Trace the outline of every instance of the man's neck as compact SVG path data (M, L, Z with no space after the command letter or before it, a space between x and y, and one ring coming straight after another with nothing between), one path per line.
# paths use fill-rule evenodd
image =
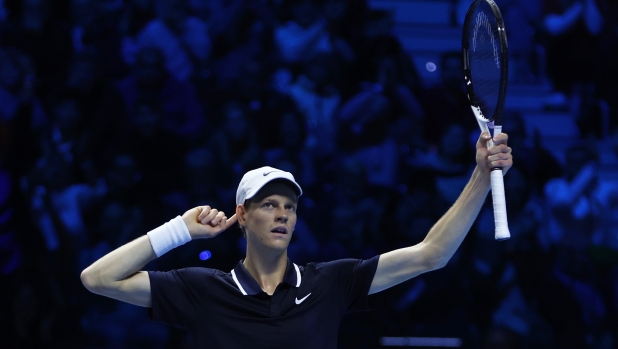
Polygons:
M252 275L264 292L270 295L272 295L277 287L283 280L286 271L287 263L287 250L282 253L275 255L261 255L247 251L247 255L243 263L248 272Z

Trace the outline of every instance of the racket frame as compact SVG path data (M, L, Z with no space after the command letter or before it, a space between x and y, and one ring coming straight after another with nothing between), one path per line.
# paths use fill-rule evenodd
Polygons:
M471 105L471 108L482 132L487 132L491 135L489 127L494 129L493 138L502 132L502 114L503 114L508 82L508 46L504 22L500 11L496 3L492 0L474 0L468 9L465 17L462 35L462 48L464 71L464 76L467 94ZM474 91L473 77L470 67L470 60L469 56L470 48L470 32L474 19L475 11L481 3L486 3L492 11L498 30L498 36L500 47L500 78L499 93L496 106L493 115L483 115L481 108L476 98ZM495 240L505 240L510 238L510 233L508 226L504 189L503 175L500 168L492 168L491 175L491 182L494 213L495 229ZM493 143L490 139L487 144L488 148L493 148Z
M492 0L474 0L467 10L462 33L462 47L464 70L464 76L468 98L472 106L478 109L473 111L476 117L487 124L492 123L497 126L502 126L502 114L503 114L508 82L508 43L503 19L500 11L496 3ZM469 53L470 45L469 35L475 10L482 3L486 3L492 11L498 28L498 35L500 46L500 71L501 75L498 99L496 107L493 115L483 115L476 100L476 96L474 92L474 85L470 67Z

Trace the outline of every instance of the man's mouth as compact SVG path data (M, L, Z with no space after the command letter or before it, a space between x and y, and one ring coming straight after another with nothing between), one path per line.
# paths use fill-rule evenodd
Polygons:
M272 233L287 234L287 229L283 227L278 227L271 230Z

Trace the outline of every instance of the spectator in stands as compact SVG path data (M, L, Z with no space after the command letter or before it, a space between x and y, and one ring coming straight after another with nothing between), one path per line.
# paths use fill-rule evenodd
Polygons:
M584 326L576 329L574 325L575 319L568 325L572 330L576 330L578 335L593 338L598 334L602 328L602 323L607 313L607 308L605 303L599 292L599 279L585 246L570 246L563 244L557 245L553 273L557 281L565 288L569 289L571 296L576 302L581 311L577 314L573 314L576 318ZM583 338L579 338L580 343Z
M246 72L252 68L246 69L251 65L259 64L261 69L269 65L270 57L275 50L272 40L273 23L269 23L267 18L260 17L259 9L255 9L246 4L242 6L232 6L233 9L224 9L228 11L235 11L224 28L219 28L217 35L213 37L212 68L212 74L216 77L218 86L233 93L236 86L242 85ZM252 6L261 6L257 4Z
M94 141L89 138L89 130L85 128L87 118L83 111L79 96L71 92L67 92L56 95L54 99L50 102L48 107L50 111L51 121L42 134L39 140L39 144L42 154L41 158L44 158L50 154L56 154L64 158L65 163L76 170L72 173L77 176L72 179L79 181L91 179L91 177L87 179L84 177L90 174L87 166L91 160L89 151L94 145L90 142Z
M342 160L340 169L336 175L336 183L328 201L339 203L330 214L328 231L332 234L327 247L331 254L328 258L343 258L347 256L357 256L361 257L376 254L376 249L381 240L378 228L384 213L385 205L381 205L376 198L369 195L371 189L368 182L367 171L361 162L352 158Z
M441 55L439 70L440 78L440 85L428 88L419 95L426 117L424 120L423 127L425 131L425 138L430 142L434 143L444 131L442 125L448 125L454 123L460 123L464 128L465 133L478 132L478 125L472 114L465 90L462 75L463 64L460 52L447 52Z
M30 0L17 2L11 5L9 12L15 14L2 29L1 40L2 46L15 46L32 58L37 75L37 83L34 87L41 96L49 92L57 84L67 71L69 64L71 52L71 37L70 32L60 19L62 15L53 2L49 0ZM54 53L50 57L50 52Z
M513 336L517 338L521 348L539 349L556 347L555 335L552 328L551 324L538 313L533 304L527 304L523 297L519 288L515 288L505 297L493 317L493 323L487 334L487 340L496 345L495 338L491 338L496 327L506 330Z
M295 101L299 109L305 118L305 122L308 126L307 147L320 156L329 156L335 151L335 114L341 103L341 97L338 85L338 74L340 62L336 55L325 53L319 53L311 57L303 64L301 73L289 87L288 93Z
M527 130L526 121L522 113L515 111L506 111L504 117L504 129L513 139L512 143L514 147L517 147L518 151L526 160L526 161L518 165L520 171L523 171L524 177L534 178L534 181L529 183L535 195L540 196L544 195L543 189L546 183L552 178L560 177L562 174L562 165L543 143L541 131L534 129L531 136Z
M286 162L288 166L288 172L294 173L298 173L298 180L302 182L306 187L311 187L316 184L316 176L314 166L313 159L310 153L305 147L305 141L307 133L306 126L303 116L297 110L289 110L281 112L274 123L277 127L276 132L269 133L269 138L277 139L276 146L269 149L265 149L264 155L266 163L273 164Z
M338 147L348 156L354 157L363 164L367 173L369 183L385 188L392 188L397 182L398 162L396 143L389 135L389 121L392 117L392 104L388 98L383 95L369 92L359 94L346 103L340 110L338 118L338 132L337 137Z
M170 213L178 211L179 207L184 207L207 201L216 204L222 205L222 199L215 187L209 184L215 181L216 175L209 170L218 166L214 154L211 149L204 147L190 149L185 155L182 166L183 170L183 178L180 182L182 185L163 199L167 207L165 211Z
M337 45L341 43L352 46L362 39L363 22L365 14L367 10L367 5L365 1L343 0L319 0L315 2L319 5L318 11L321 13L328 24L329 31L334 38L340 38L333 43ZM351 55L344 55L346 59L350 58L355 60L355 53L351 51ZM342 47L341 50L348 50L348 47Z
M32 141L39 139L49 121L42 104L35 91L36 78L31 60L26 54L13 47L0 49L0 123L4 125L6 133L4 135L5 144L6 168L17 178L28 172L40 154L38 141Z
M156 18L149 22L136 36L134 46L130 45L127 40L123 48L127 52L123 55L129 64L133 63L130 52L137 52L138 48L155 47L159 49L165 57L165 66L169 74L180 81L188 81L193 75L201 73L207 66L211 48L211 42L209 37L207 24L201 20L189 14L187 0L155 0L155 6Z
M72 96L76 101L79 109L83 115L80 126L85 132L89 141L89 147L85 151L94 168L99 172L103 165L100 161L107 146L112 139L111 135L118 135L127 119L127 111L124 107L123 97L103 72L95 51L90 52L86 51L79 54L75 54L71 61L68 74L65 83L57 88L60 96L64 94Z
M31 268L23 271L19 276L15 278L13 283L6 285L11 298L6 300L9 306L3 318L6 318L9 330L12 335L3 342L3 346L10 348L26 348L43 347L56 344L66 347L78 346L80 335L73 332L78 323L76 318L62 302L58 297L61 290L53 288L58 286L57 281L45 277L42 271ZM28 277L24 276L28 272Z
M139 191L144 195L140 195L142 200L152 202L147 206L149 219L154 212L160 212L160 209L154 209L162 203L156 200L148 199L148 196L158 198L165 194L178 189L178 184L181 180L183 173L177 170L182 166L182 156L188 149L187 141L164 127L164 111L159 101L148 98L141 98L135 102L134 108L131 112L134 118L128 127L117 138L107 151L113 154L130 154L141 172L138 185Z
M17 201L16 193L13 192L13 179L6 166L6 156L8 152L8 129L4 127L2 122L0 122L0 218L0 280L2 280L4 275L10 274L16 270L22 262L22 253L18 243L15 237L16 214L15 210Z
M500 9L507 27L508 33L509 69L509 82L513 83L517 82L522 83L540 83L542 78L546 78L542 69L545 64L543 54L539 52L539 44L536 38L539 24L542 20L543 2L532 0L506 0L499 3ZM468 1L461 1L462 5L466 7L470 5Z
M618 252L618 181L607 180L605 181L600 181L599 186L595 192L593 205L596 215L596 225L592 234L592 244L596 246L613 250Z
M248 117L247 107L235 100L231 100L223 106L221 111L224 121L222 125L212 133L207 141L207 147L214 153L216 162L221 167L217 177L217 183L222 183L221 187L229 188L230 192L226 196L235 191L234 185L237 178L241 177L243 173L249 169L258 167L263 162L261 151L259 147L256 129L252 121Z
M606 7L602 9L605 23L603 33L599 39L598 58L599 59L597 71L599 75L595 84L597 96L602 100L608 104L609 112L609 126L610 130L618 126L618 99L614 98L618 93L618 87L614 82L618 75L618 68L612 58L618 56L618 40L615 39L618 32L618 3L615 1L606 1Z
M151 21L154 20L156 15L153 0L129 0L123 5L122 12L119 16L119 31L123 37L122 42L127 38L131 38L136 37L139 32Z
M32 103L32 115L27 118L32 119L28 124L29 127L34 129L41 128L46 121L46 117L41 104L33 90L36 76L34 75L35 69L30 58L18 49L13 47L9 47L0 49L0 88L2 101L0 112L0 119L4 122L10 122L18 115L21 104Z
M545 193L545 200L548 210L540 236L542 245L546 248L559 242L571 246L588 246L590 242L590 235L596 226L596 216L594 208L594 193L598 186L598 158L595 150L585 143L579 143L568 148L566 152L566 165L563 177L553 179L547 182L544 189Z
M594 81L598 65L597 61L598 39L603 30L605 20L601 11L605 6L605 0L578 0L560 1L554 0L543 3L543 9L542 30L546 36L547 66L547 71L555 89L568 96L572 94L573 83L581 84Z
M110 202L120 202L131 207L147 207L146 203L153 200L144 199L147 195L140 184L144 172L139 168L134 157L130 153L119 151L107 156L104 176L105 182L108 188L108 192L105 198L105 203Z
M588 83L581 85L577 85L573 87L574 94L572 100L576 102L573 105L573 111L576 115L576 123L580 132L581 137L592 141L596 139L598 140L607 138L609 136L610 122L610 112L608 103L600 98L598 89L594 84Z
M164 71L165 57L159 49L152 47L140 49L137 59L133 68L133 73L117 83L117 88L124 98L126 109L130 111L134 110L139 99L156 100L160 105L162 114L161 119L162 126L177 136L191 139L200 136L205 125L205 118L202 107L196 97L195 91L190 83L180 80Z
M399 248L420 242L423 239L422 232L430 229L437 217L436 200L437 194L429 188L419 188L407 192L395 199L392 227L386 229L397 233L387 237L389 243L394 243L393 249Z
M287 62L298 63L303 61L307 57L317 53L326 52L332 52L333 48L327 26L327 22L319 12L318 9L312 1L308 0L300 1L287 1L286 4L289 10L289 19L274 30L274 39L283 60Z
M425 152L419 150L408 159L408 165L415 169L422 176L431 177L441 201L445 204L456 199L457 192L462 189L465 184L467 176L470 171L470 164L463 159L469 158L469 153L473 150L470 145L467 139L467 135L462 124L457 123L453 123L448 125L439 138L437 148L433 149L429 149Z
M73 255L88 242L88 234L84 217L85 211L93 207L95 203L105 195L107 189L104 182L100 181L92 185L85 183L77 183L76 178L76 172L73 167L72 159L68 157L66 153L61 153L52 148L44 157L39 160L32 176L33 180L30 184L33 188L30 200L31 211L35 214L37 226L44 237L48 251L52 253L61 249Z
M579 256L580 251L575 254L565 254L566 259L559 263L553 262L554 257L544 252L539 244L532 244L530 249L519 249L517 253L512 254L515 273L514 282L507 283L509 290L494 315L494 322L510 328L520 334L525 339L523 347L538 348L556 347L565 348L579 348L586 347L586 326L582 314L583 309L578 299L576 288L573 284L565 284L558 272L569 268L580 269L574 273L580 274L583 266L589 264ZM562 250L571 248L562 244L555 250L560 254ZM569 258L574 258L568 265L564 263Z
M72 49L72 53L97 52L100 66L99 69L104 76L112 78L118 78L122 75L126 74L128 68L122 60L120 53L121 45L120 27L118 25L120 14L123 4L118 1L102 2L90 0L70 0Z
M401 117L407 117L411 118L420 125L425 115L425 113L415 93L412 89L418 89L420 82L415 69L411 64L411 58L402 54L390 54L379 59L376 80L376 84L372 87L390 98L393 104L393 114L391 119L395 119ZM408 64L403 63L408 61Z
M214 106L215 110L222 107L226 101L235 100L247 107L248 116L255 124L258 134L260 146L265 147L272 147L274 142L278 141L271 134L277 132L278 124L278 115L283 111L296 109L296 103L289 95L289 79L279 87L274 84L273 63L268 56L261 55L247 61L234 73L236 77L225 81L217 80L217 90L206 96ZM213 117L217 126L222 124L222 115L215 113ZM291 79L290 70L282 69L280 73Z

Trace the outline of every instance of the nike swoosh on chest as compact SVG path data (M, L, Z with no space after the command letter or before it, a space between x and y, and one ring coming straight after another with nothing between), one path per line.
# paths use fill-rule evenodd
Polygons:
M308 294L304 297L300 299L299 300L297 296L295 299L295 303L298 305L305 301L311 294L310 292L309 294Z

